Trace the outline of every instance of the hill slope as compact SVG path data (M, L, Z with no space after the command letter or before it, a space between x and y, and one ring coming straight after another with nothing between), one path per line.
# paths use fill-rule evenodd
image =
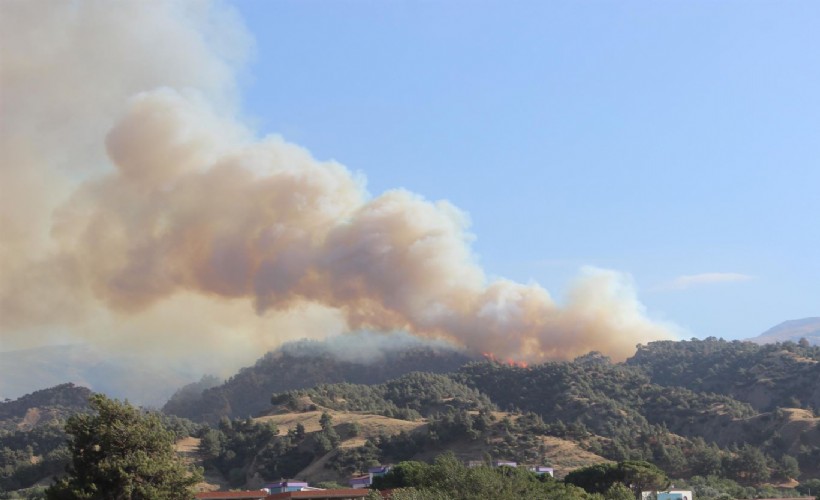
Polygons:
M800 345L792 342L760 345L753 343L710 338L703 340L654 342L640 347L634 356L626 361L627 365L638 368L647 373L652 382L666 387L684 387L697 392L711 392L721 394L749 404L757 410L770 411L778 407L820 408L820 347Z
M219 456L197 462L205 466L213 485L201 485L204 490L223 482L222 476L230 476L229 484L234 487L257 488L267 480L279 478L271 475L272 471L288 472L284 476L312 483L335 482L345 485L348 478L367 470L368 466L405 460L429 460L446 451L452 452L462 461L482 461L491 456L524 461L529 456L532 463L551 464L560 477L576 468L603 462L604 458L583 449L576 442L548 436L531 436L525 431L526 423L519 429L515 424L522 416L504 412L494 412L490 424L477 436L441 434L439 444L427 442L425 446L410 446L406 443L425 441L431 434L431 426L441 426L435 418L410 421L366 413L334 410L315 405L309 398L302 398L302 403L315 409L295 411L284 406L275 407L268 415L255 418L242 424L234 423L232 429L222 428L223 438L228 445ZM256 449L245 455L243 462L226 462L227 458L242 450L233 446L243 440L236 438L237 425L243 426L245 436L253 435L273 423L279 432L262 441L256 440ZM328 430L339 437L337 444L329 450L317 445ZM301 465L294 469L283 463L282 457L298 457ZM321 420L328 417L333 426L324 429ZM305 434L297 435L297 425L302 425Z
M500 459L553 466L563 472L599 460L647 460L661 467L674 478L716 475L755 485L769 478L784 482L800 473L816 474L820 456L820 421L811 411L797 408L777 408L764 412L729 396L672 385L671 375L659 370L657 378L669 385L654 383L652 374L660 365L614 364L595 354L570 362L553 362L522 369L492 362L473 362L450 374L411 373L378 385L328 384L273 395L276 407L254 423L276 423L283 432L251 459L224 461L229 446L212 457L212 464L230 476L232 469L236 486L255 477L290 476L316 480L338 480L372 464L415 459L427 460L448 450L464 460ZM724 377L730 376L733 358L745 359L749 351L765 359L781 359L782 345L773 350L750 344L712 340L701 343L659 343L644 347L669 362L680 357L680 365L692 371L691 349L722 350ZM223 435L213 442L246 442L249 438L231 438L236 432L254 434L241 420L230 426L219 425ZM793 388L791 377L800 377L800 370L785 372L769 382L773 394L779 388ZM324 414L333 420L332 430L320 424Z
M71 384L63 384L58 386L33 392L15 400L0 403L0 491L9 491L29 486L42 479L63 471L67 462L66 435L63 428L66 419L71 415L88 410L88 396L92 393L89 389Z
M253 416L268 409L270 395L274 393L332 383L345 382L364 384L377 384L413 371L423 371L435 373L451 372L472 359L466 355L450 348L427 344L423 344L402 348L379 351L381 355L350 359L343 359L333 353L326 343L304 341L298 343L288 344L264 356L251 367L245 368L221 385L204 390L198 397L175 395L163 407L164 412L202 422L216 423L221 417L240 417Z
M598 461L648 460L676 479L715 476L731 479L746 487L820 476L820 420L816 412L820 382L820 348L790 342L766 345L713 339L678 342L654 342L642 347L626 363L615 363L594 352L570 362L551 362L525 368L484 361L467 363L464 354L428 346L392 351L379 359L340 359L313 342L269 354L225 383L206 389L216 381L206 379L171 402L214 423L201 429L169 417L168 423L183 432L198 432L184 448L207 466L213 485L248 488L281 477L339 481L374 464L429 458L449 450L464 460L504 459L523 463L551 465L561 472ZM80 411L88 390L68 385L0 405L0 413L7 418L0 434L4 470L25 471L26 478L3 476L5 486L43 478L35 464L49 463L47 457L63 437L59 420L64 417L47 408Z
M88 388L77 386L71 383L66 383L57 386L36 391L12 401L0 402L0 429L31 428L39 423L31 421L30 415L36 412L42 416L47 413L58 419L64 419L71 415L88 409L88 397L93 393Z
M786 321L775 326L758 336L747 340L755 343L762 344L791 341L792 342L798 342L801 338L805 338L811 345L820 345L820 317L810 317L806 318Z

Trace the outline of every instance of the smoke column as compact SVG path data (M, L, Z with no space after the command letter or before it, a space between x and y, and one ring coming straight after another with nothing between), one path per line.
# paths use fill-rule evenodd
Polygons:
M406 331L421 337L446 340L475 352L528 361L570 358L594 349L619 359L632 354L635 344L672 336L669 328L648 319L627 277L612 271L585 268L560 306L541 285L488 279L471 252L467 215L446 201L433 202L401 189L370 196L362 178L338 163L317 161L308 151L277 136L259 138L237 118L236 77L253 45L233 10L220 3L122 2L115 8L104 2L55 2L45 9L41 3L8 1L1 4L2 78L1 170L2 276L0 311L3 350L80 339L130 351L158 344L165 355L194 357L214 353L241 364L288 339L324 336L351 330Z

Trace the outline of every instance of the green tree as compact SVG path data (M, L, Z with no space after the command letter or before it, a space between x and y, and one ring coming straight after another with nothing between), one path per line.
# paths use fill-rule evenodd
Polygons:
M564 480L567 484L571 484L582 488L590 493L604 493L615 483L620 481L617 464L611 463L601 463L574 470L567 474Z
M793 457L789 455L783 455L780 462L779 467L779 472L782 477L786 479L797 478L800 474L799 464L797 460Z
M556 481L552 477L538 476L522 468L507 467L493 468L484 466L468 468L451 453L446 453L436 458L435 463L430 465L419 462L401 462L383 477L374 478L374 488L379 489L388 488L403 492L398 498L409 500L434 499L483 500L487 499L502 500L514 500L536 498L546 498L558 500L578 500L591 498L582 489Z
M192 498L191 487L201 479L200 471L189 472L173 450L174 434L164 428L158 415L143 412L127 403L112 400L100 394L90 397L91 414L79 414L71 417L66 424L66 431L70 436L71 461L67 469L68 475L58 480L47 492L48 499L131 500L144 499L171 500Z
M331 428L332 428L332 419L331 415L326 412L323 412L320 418L320 425L322 429L322 430L326 431Z
M642 461L626 461L618 464L618 469L621 482L630 487L634 493L636 498L639 498L642 491L657 490L661 490L669 485L669 480L666 474L656 466L648 462Z
M452 496L445 492L435 490L425 489L420 490L415 488L401 488L392 491L390 496L391 500L453 500L457 497ZM375 493L371 498L375 500L380 500L383 498L379 493ZM368 500L372 499L368 496Z
M692 472L697 475L705 476L714 475L720 475L722 471L722 458L720 450L717 446L713 444L708 446L701 443L695 450L691 459L690 464L692 468Z
M295 430L295 434L296 439L300 440L304 438L305 436L306 431L304 425L300 422L296 424Z
M644 461L624 461L616 464L612 463L603 463L574 470L565 477L565 483L576 485L591 493L599 493L606 494L614 485L620 483L632 490L632 497L638 497L642 491L665 489L669 482L668 478L664 472L652 464Z
M415 461L404 461L392 468L388 474L374 478L374 487L381 489L388 489L406 487L424 486L429 484L429 478L431 466L423 462Z
M813 494L820 495L820 479L807 479L809 480L802 481L795 489L803 495L810 496Z
M340 437L333 426L332 416L327 412L323 412L320 418L320 425L322 430L316 437L319 451L323 454L328 452L333 449L337 448L341 440Z
M632 491L627 486L620 482L616 482L609 487L604 494L605 500L634 500L634 495Z
M199 450L204 456L206 460L213 460L220 456L224 448L226 437L220 430L214 429L208 429L202 436L199 446Z
M732 462L732 469L737 479L749 483L761 483L769 479L770 475L766 458L761 450L746 443L738 452Z

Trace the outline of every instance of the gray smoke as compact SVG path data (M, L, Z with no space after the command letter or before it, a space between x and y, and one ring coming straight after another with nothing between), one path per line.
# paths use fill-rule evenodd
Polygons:
M584 269L560 306L541 285L489 279L472 254L467 218L457 207L399 189L372 196L366 191L363 178L337 163L318 161L307 151L276 136L259 138L236 117L236 74L250 49L249 37L233 12L221 3L202 2L178 4L151 2L55 2L45 9L41 3L4 2L0 5L4 118L0 126L2 247L3 278L0 292L3 350L79 339L125 352L143 352L166 359L203 359L220 356L223 373L292 338L323 338L351 330L398 331L516 360L570 359L594 349L620 360L633 352L635 344L672 336L670 329L647 318L627 276L610 270Z

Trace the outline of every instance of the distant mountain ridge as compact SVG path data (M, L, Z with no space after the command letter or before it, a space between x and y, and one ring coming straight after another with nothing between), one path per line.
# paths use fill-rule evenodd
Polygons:
M798 342L801 338L805 338L811 345L820 345L820 317L809 317L805 318L785 321L775 326L758 336L747 340L758 344L762 344L791 341L792 342Z
M155 362L147 363L145 359L136 354L114 353L99 347L87 344L67 344L0 352L0 399L13 399L38 390L69 382L121 399L127 399L133 403L155 407L161 406L171 396L175 389L202 376L175 363L162 364Z

